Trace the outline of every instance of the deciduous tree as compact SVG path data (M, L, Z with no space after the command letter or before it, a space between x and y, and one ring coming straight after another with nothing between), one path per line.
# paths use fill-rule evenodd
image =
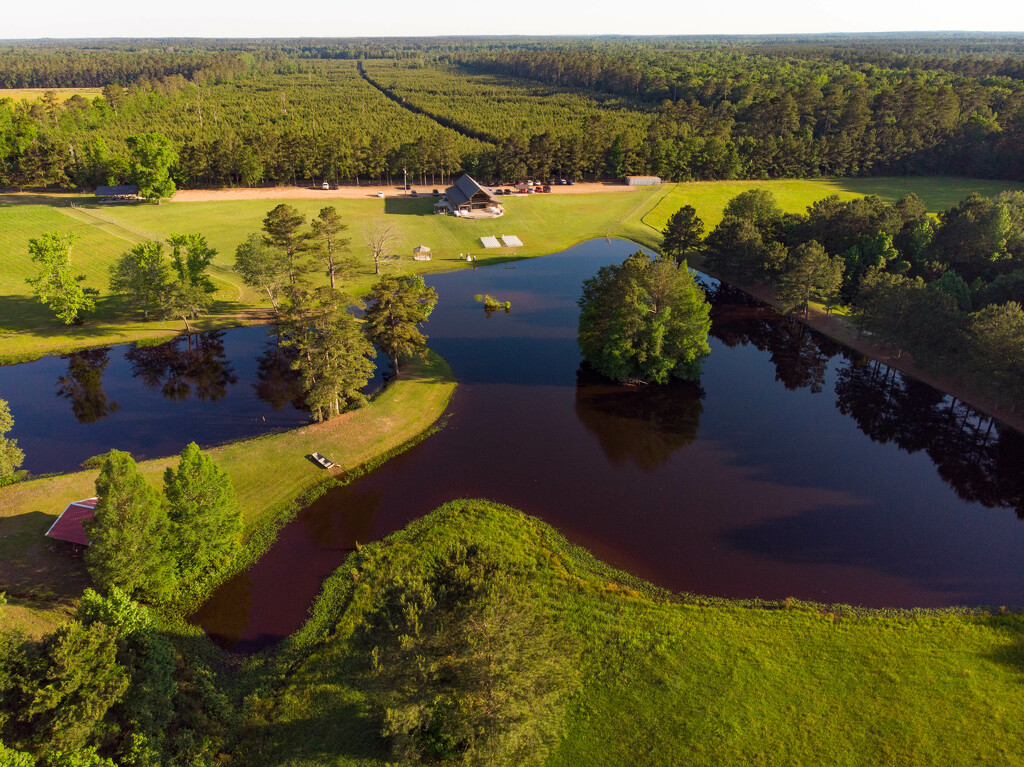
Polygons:
M626 259L622 265L602 267L594 277L585 281L578 304L580 308L578 343L584 358L603 375L618 381L634 378L664 384L672 377L691 381L699 378L703 361L711 351L706 339L710 328L709 307L703 291L684 262L680 264L667 257L652 259L640 250Z
M29 253L32 261L40 265L40 271L37 276L25 280L32 286L34 295L53 312L66 325L74 324L81 312L95 310L94 290L84 288L80 285L85 279L84 275L72 275L71 252L74 236L63 237L55 233L46 233L39 237L29 240Z
M170 169L179 159L168 137L155 133L148 133L129 137L126 141L131 154L131 177L139 189L139 195L148 200L156 200L159 205L162 198L171 197L176 190L176 186L170 175Z
M14 422L7 400L0 399L0 487L16 480L18 475L18 471L24 460L24 452L18 447L17 440L9 439L6 435L13 428Z
M167 290L169 279L169 269L163 254L163 244L159 242L148 242L138 244L123 254L110 268L110 290L122 295L127 303L143 313L144 319L148 320L151 312L159 307L161 299Z
M286 254L277 248L268 245L260 235L252 234L237 247L235 257L235 268L245 284L252 288L266 293L275 310L279 309L279 294L288 281L288 269L289 263Z

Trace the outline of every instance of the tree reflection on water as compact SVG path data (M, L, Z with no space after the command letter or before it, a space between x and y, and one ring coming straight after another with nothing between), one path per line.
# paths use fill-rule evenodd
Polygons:
M165 398L176 401L184 400L193 395L199 400L215 402L226 396L228 387L237 382L231 363L226 359L223 340L223 331L211 331L180 336L169 342L153 346L134 346L124 355L132 367L132 375L141 379L147 387L160 391Z
M895 445L909 453L923 451L934 461L937 471L962 499L993 508L1012 508L1024 520L1024 474L1019 468L1024 460L1024 436L953 397L841 345L795 321L778 315L771 307L727 285L717 284L708 289L713 321L711 335L729 347L749 344L768 352L776 370L776 379L790 389L808 388L815 393L823 392L829 361L838 356L835 389L837 410L853 419L860 430L875 442Z
M68 373L57 380L57 395L70 400L72 411L78 423L87 424L95 423L118 411L120 405L115 401L110 401L103 389L102 381L105 370L110 361L109 350L105 348L85 350L62 356L68 363Z
M617 465L632 463L642 470L652 471L669 460L673 453L695 442L703 410L702 399L705 394L698 383L675 381L668 385L627 386L614 383L592 370L584 363L577 373L575 408L577 416L586 429L594 435L611 463Z

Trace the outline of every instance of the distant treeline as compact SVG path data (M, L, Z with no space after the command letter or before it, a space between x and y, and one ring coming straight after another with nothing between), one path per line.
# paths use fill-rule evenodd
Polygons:
M1024 179L1024 40L1011 36L895 35L758 38L608 38L544 39L510 38L247 41L112 41L10 45L0 57L0 83L12 87L105 87L103 98L18 104L0 99L0 184L21 186L92 185L125 180L119 162L127 136L151 131L169 136L180 157L174 173L178 186L282 183L313 179L335 181L395 177L403 168L422 181L465 169L489 183L532 177L615 178L630 174L658 175L667 180L945 174ZM353 60L363 60L374 82L384 84L393 101L359 78Z

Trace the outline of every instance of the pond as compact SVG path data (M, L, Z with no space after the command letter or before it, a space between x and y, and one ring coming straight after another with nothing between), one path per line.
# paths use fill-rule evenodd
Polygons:
M575 341L579 285L602 265L620 262L638 246L625 241L591 241L554 255L501 266L465 270L428 278L439 292L438 306L425 328L432 346L451 363L459 382L445 429L363 478L328 493L284 528L273 548L250 570L227 582L193 618L224 646L249 652L277 641L300 626L325 577L360 543L379 539L454 497L485 497L537 515L609 563L670 589L726 597L795 598L878 607L1021 604L1024 600L1024 481L1019 470L1024 452L1022 437L941 393L830 341L725 285L707 279L713 307L712 351L699 384L636 388L613 386L582 369ZM473 297L483 292L511 302L511 312L487 315Z
M290 350L279 346L277 337L265 325L198 333L155 345L126 344L88 350L0 368L0 398L8 400L16 426L10 434L27 456L23 467L34 474L76 471L84 460L113 448L129 451L138 460L179 453L191 440L205 447L307 424L309 419L297 375L290 368ZM367 385L367 392L379 387L386 358L378 358L378 375Z

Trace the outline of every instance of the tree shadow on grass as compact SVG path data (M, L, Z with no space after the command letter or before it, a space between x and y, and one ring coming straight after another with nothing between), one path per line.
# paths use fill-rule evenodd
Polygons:
M44 535L62 509L54 509L52 514L36 511L0 518L0 589L16 595L42 599L63 599L77 597L91 582L82 558L84 547L48 538Z
M432 211L435 199L428 196L421 196L419 197L386 197L384 203L384 210L386 215L433 215Z

